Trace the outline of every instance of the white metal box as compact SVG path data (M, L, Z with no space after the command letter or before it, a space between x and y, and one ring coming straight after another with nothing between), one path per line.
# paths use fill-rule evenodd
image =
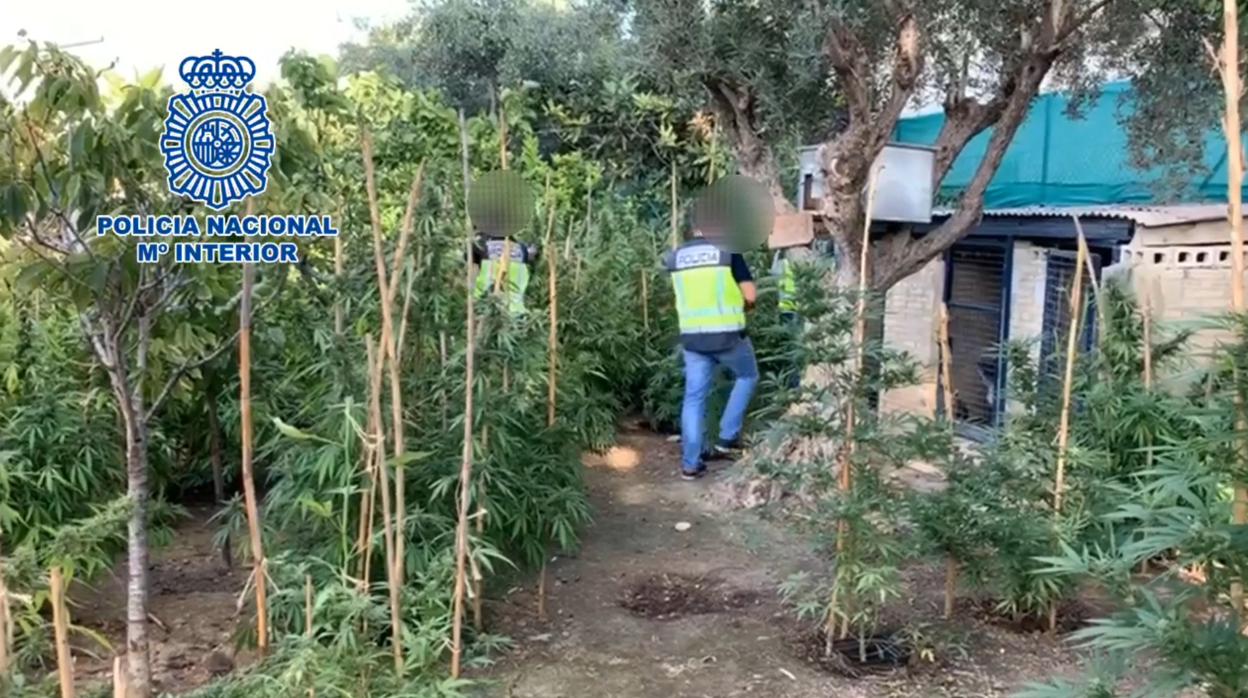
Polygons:
M872 213L872 220L892 222L927 223L931 221L933 201L932 174L934 163L934 150L925 146L895 143L890 143L882 150L876 164L881 167L878 176ZM799 149L799 188L797 202L800 210L819 210L818 200L824 195L824 180L816 145Z

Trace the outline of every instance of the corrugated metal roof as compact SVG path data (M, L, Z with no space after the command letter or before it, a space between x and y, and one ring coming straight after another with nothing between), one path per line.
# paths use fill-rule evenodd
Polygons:
M1073 207L1033 206L1023 207L990 209L984 211L984 217L1058 217L1067 218L1071 217L1130 220L1143 227L1163 227L1224 219L1227 215L1227 204L1213 203L1209 204L1183 204L1167 206L1143 205L1116 205ZM934 210L935 215L947 215L953 212L949 209Z

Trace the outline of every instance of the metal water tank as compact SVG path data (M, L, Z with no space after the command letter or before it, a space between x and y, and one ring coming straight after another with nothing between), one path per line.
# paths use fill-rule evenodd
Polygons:
M879 170L872 213L872 220L911 223L931 223L933 202L932 175L934 163L934 149L924 146L891 142L885 146L877 160ZM799 209L817 211L820 207L819 201L824 193L824 182L817 145L799 149L799 186L797 200Z

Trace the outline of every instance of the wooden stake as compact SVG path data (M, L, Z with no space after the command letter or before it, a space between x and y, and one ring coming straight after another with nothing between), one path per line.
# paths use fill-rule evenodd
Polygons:
M344 312L342 301L343 292L342 287L345 264L345 255L342 234L334 236L334 275L336 287L334 305L334 330L336 335L340 337L344 334L345 329ZM338 218L342 219L342 214L340 209Z
M473 454L473 396L475 347L474 326L475 322L471 256L472 236L472 226L466 215L465 259L466 299L466 364L463 444L459 482L459 497L456 536L456 567L453 600L451 651L451 678L458 678L461 672L462 650L462 631L468 550L468 516ZM461 153L464 165L464 189L466 203L468 188L468 143L465 117L461 109L459 116L461 143Z
M647 333L650 329L648 308L648 300L649 296L648 285L648 276L647 271L644 267L640 272L641 284L641 291L643 328Z
M245 264L242 273L242 290L240 303L239 362L241 429L241 465L245 502L253 560L253 571L257 619L256 623L258 652L263 657L268 652L267 583L266 564L263 548L260 517L253 465L253 427L251 397L251 304L255 270L253 264ZM252 207L249 199L248 214Z
M867 274L869 255L871 215L880 168L873 171L868 182L859 265L859 282L855 318L854 335L857 346L852 367L854 387L846 399L844 418L846 441L838 457L838 487L844 497L852 490L852 458L856 449L856 441L854 431L856 422L855 405L863 365L866 315ZM844 551L848 534L847 522L842 517L837 524L836 547L838 555ZM830 637L836 626L836 594L839 589L839 583L834 589L833 603L829 605L828 617L825 623L825 632ZM847 633L849 613L844 613L846 621L842 636Z
M1150 295L1146 290L1141 308L1142 330L1142 347L1143 381L1146 390L1151 390L1153 386L1152 328L1151 307Z
M507 123L504 102L500 98L498 111L499 125L499 136L500 164L502 170L507 170L509 164L508 141Z
M947 304L942 301L939 312L940 318L939 338L942 379L942 393L945 422L952 427L954 420L954 391L952 383L952 369L949 326L949 314ZM948 554L946 560L944 619L952 618L956 597L958 562L952 554Z
M546 599L547 579L548 575L546 559L543 559L539 577L538 600L538 618L543 622L547 621Z
M381 350L375 347L370 334L366 339L366 351L370 381L370 392L369 403L372 438L371 453L377 478L377 489L381 493L383 529L391 617L392 645L396 673L402 674L401 620L399 586L396 577L397 571L395 533L392 526L392 506L386 465L384 423L381 412L381 375L384 361Z
M944 608L944 618L947 620L953 617L956 598L956 594L958 571L958 561L950 554L946 559L945 589Z
M853 368L855 384L860 383L865 351L866 299L868 284L867 275L868 269L870 224L876 184L880 169L873 173L867 189L866 206L859 264L859 280L858 295L855 312L855 325L854 334L856 346ZM856 439L854 433L856 418L855 411L856 389L846 402L845 416L846 444L842 451L843 455L838 480L842 493L848 493L852 488L852 457L856 449ZM838 532L838 551L843 543ZM844 529L844 521L839 528Z
M120 656L115 656L113 662L113 694L114 698L128 698L128 687L127 676L122 664L122 660Z
M309 639L313 637L313 583L311 574L305 574L305 636Z
M1240 62L1238 8L1236 0L1223 0L1224 40L1219 67L1224 89L1225 109L1223 128L1227 143L1227 170L1228 216L1230 225L1232 284L1232 309L1237 315L1245 312L1243 217L1242 194L1244 162L1241 132L1240 101L1243 95L1239 66ZM1241 467L1248 458L1248 411L1240 387L1240 376L1237 364L1233 369L1234 399L1236 414L1236 430L1240 437L1237 450ZM1235 525L1248 525L1248 486L1243 482L1235 482L1232 514ZM1244 585L1242 580L1235 580L1230 587L1231 606L1243 629L1247 627L1244 622Z
M1062 402L1057 439L1057 459L1054 492L1054 515L1060 516L1063 500L1065 482L1066 454L1069 438L1069 423L1075 364L1078 352L1078 340L1080 332L1080 321L1083 314L1083 299L1082 295L1083 263L1087 249L1081 242L1077 251L1076 272L1073 283L1070 302L1071 318L1068 336L1062 395Z
M14 636L14 630L11 615L10 599L5 580L3 565L0 563L0 677L6 676L10 669Z
M50 602L52 606L56 656L61 698L75 698L75 689L73 675L73 662L68 638L69 626L68 612L64 596L64 582L60 566L53 566L50 571Z
M395 469L395 527L398 533L394 540L396 556L388 563L396 567L390 574L398 586L402 586L404 576L405 544L403 533L405 529L405 476L403 458L405 451L405 433L402 417L402 395L400 375L399 352L396 341L397 332L393 309L406 250L414 226L415 210L420 196L424 165L419 166L413 179L393 258L391 272L387 274L382 239L382 230L372 150L371 132L365 127L361 132L361 146L372 233L374 257L382 320L381 353L379 360L387 364L391 396L391 424ZM401 647L396 645L396 670L402 672Z
M553 429L556 419L557 398L558 334L558 293L556 269L556 255L547 255L549 308L548 365L548 384L547 427ZM547 195L548 215L544 247L549 250L553 241L556 210L549 175L547 181ZM540 573L538 591L538 615L540 620L546 621L547 560L544 552Z
M945 419L951 425L954 421L954 398L955 392L952 383L952 368L949 326L949 311L946 303L942 302L939 309L940 317L939 340L942 380L942 394Z
M1057 439L1057 457L1053 505L1055 522L1060 520L1065 484L1065 474L1069 436L1069 426L1075 362L1078 354L1078 342L1080 331L1080 322L1084 311L1082 289L1087 247L1081 235L1078 239L1078 248L1070 307L1071 320L1067 341L1067 347L1062 394L1062 401ZM1049 632L1056 632L1057 624L1057 607L1054 603L1049 610Z
M671 163L670 184L670 214L671 218L670 225L671 227L670 238L671 249L675 249L679 246L677 186L677 170L675 161Z
M548 389L547 422L548 427L554 427L556 411L558 315L558 292L556 278L556 255L547 254L549 309L548 363ZM551 187L550 175L548 175L546 184L548 213L544 248L549 250L553 241L556 208Z

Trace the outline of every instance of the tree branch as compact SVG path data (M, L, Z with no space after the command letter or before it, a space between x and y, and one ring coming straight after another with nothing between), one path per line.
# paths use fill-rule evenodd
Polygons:
M149 420L156 415L163 403L169 396L177 383L187 372L197 369L211 362L219 356L228 348L234 345L241 333L241 327L210 352L197 360L184 362L173 371L162 387L157 397L146 410L146 416ZM253 316L279 296L284 287L286 275L282 274L278 285L270 296L257 305L254 310Z

